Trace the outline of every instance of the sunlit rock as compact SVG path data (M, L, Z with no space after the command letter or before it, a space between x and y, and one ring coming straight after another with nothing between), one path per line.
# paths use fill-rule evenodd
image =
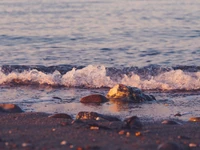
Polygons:
M18 106L14 104L0 104L0 112L11 113L20 113L24 111Z
M116 99L121 100L128 101L136 103L139 103L145 101L149 101L156 100L154 96L150 95L148 95L144 94L141 90L135 87L132 87L121 84L118 84L116 85L112 88L111 88L107 94L107 98L113 100L111 99Z

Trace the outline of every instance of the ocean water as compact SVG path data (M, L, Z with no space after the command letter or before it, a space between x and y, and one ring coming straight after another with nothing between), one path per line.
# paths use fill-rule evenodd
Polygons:
M147 120L155 120L161 118L174 118L174 114L179 113L184 115L178 119L188 120L191 116L200 116L200 29L200 0L181 0L177 1L165 0L63 0L36 0L32 1L26 0L9 0L11 1L0 0L0 7L0 103L15 103L22 107L25 111L35 111L51 113L61 112L70 114L74 116L80 111L95 111L101 113L115 115L122 119L128 116L136 115ZM109 102L99 105L84 105L79 102L81 97L96 93L106 95L109 89L119 83L140 88L146 93L154 95L158 101L149 103L137 104L117 104Z

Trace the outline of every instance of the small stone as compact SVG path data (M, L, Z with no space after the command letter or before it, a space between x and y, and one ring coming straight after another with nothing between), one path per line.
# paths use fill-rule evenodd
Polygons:
M22 147L27 147L32 145L29 143L22 143Z
M135 136L141 136L141 132L137 132L136 131Z
M157 150L183 150L183 148L179 145L177 143L171 142L165 142L167 143L163 143L158 146Z
M99 127L97 126L90 126L90 130L99 130Z
M77 149L75 150L85 150L81 147L77 147Z
M161 122L163 123L161 124L174 125L181 125L181 123L173 120L165 120Z
M189 147L193 148L199 146L195 143L191 143L190 142Z
M101 103L109 101L108 100L105 96L98 94L92 94L94 95L85 96L87 97L82 97L80 100L81 103Z
M72 148L70 149L74 148L74 145L70 145L69 148Z
M131 135L130 132L126 132L126 137L129 137Z
M52 131L55 132L56 130L57 129L53 128Z
M123 130L121 130L117 133L120 135L126 134L125 133L125 131Z
M23 112L21 108L18 106L14 104L8 104L10 103L6 104L0 104L0 112L11 113L19 113Z
M178 113L173 116L179 117L183 115L179 113Z
M10 144L7 142L5 142L5 146L8 146Z
M61 141L60 145L66 145L67 143L68 142L64 140L62 141Z
M72 121L72 117L70 115L63 113L56 113L58 114L54 114L47 117L52 118L62 118L71 119Z
M194 122L200 122L200 117L193 117L189 119L189 121Z
M123 121L124 123L123 128L134 129L142 129L142 124L140 120L137 116L133 116L129 118L128 118Z

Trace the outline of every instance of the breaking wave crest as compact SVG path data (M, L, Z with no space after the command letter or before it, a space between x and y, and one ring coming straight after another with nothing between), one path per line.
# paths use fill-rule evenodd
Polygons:
M89 65L85 67L83 66L78 66L64 65L47 67L43 66L23 66L9 65L5 65L1 67L0 76L0 85L14 84L17 85L47 85L54 86L77 87L93 88L112 87L119 83L137 87L146 90L185 90L189 91L194 90L200 90L200 67L192 66L161 67L163 66L152 65L141 68L136 67L116 68L107 68L104 66L99 66Z

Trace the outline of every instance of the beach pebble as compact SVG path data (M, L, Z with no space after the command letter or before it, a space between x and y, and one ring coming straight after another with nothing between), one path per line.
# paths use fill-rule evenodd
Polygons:
M28 147L32 145L29 143L22 143L22 147Z
M181 125L181 123L173 120L165 120L161 122L163 123L161 124L174 125Z
M105 96L98 94L92 94L94 95L85 96L87 97L82 97L80 100L81 103L101 103L109 101L108 100Z
M76 119L85 120L100 120L115 121L119 121L119 119L113 116L110 116L101 114L94 112L90 112L82 111L84 112L80 112L76 115Z
M195 143L189 143L189 147L192 147L190 148L194 147L193 148L199 146Z
M62 141L61 141L60 145L66 145L67 143L68 142L64 140Z
M127 118L123 121L124 125L123 123L123 128L134 129L142 129L142 124L140 120L137 116L133 116L128 118Z
M154 96L150 95L148 95L144 94L141 90L135 87L132 87L121 84L118 84L116 85L112 88L111 88L107 94L107 98L111 100L116 99L119 101L119 100L124 101L136 103L139 103L145 101L149 101L156 100Z
M58 114L54 114L47 117L52 118L62 118L71 119L72 121L72 117L70 115L63 113L56 113Z
M167 143L163 143L158 146L157 150L183 150L183 148L178 144L174 142L165 142Z
M189 119L189 121L194 122L200 122L200 117L193 117Z
M0 104L0 112L13 113L20 113L24 111L18 106L17 105L8 103L9 104Z

